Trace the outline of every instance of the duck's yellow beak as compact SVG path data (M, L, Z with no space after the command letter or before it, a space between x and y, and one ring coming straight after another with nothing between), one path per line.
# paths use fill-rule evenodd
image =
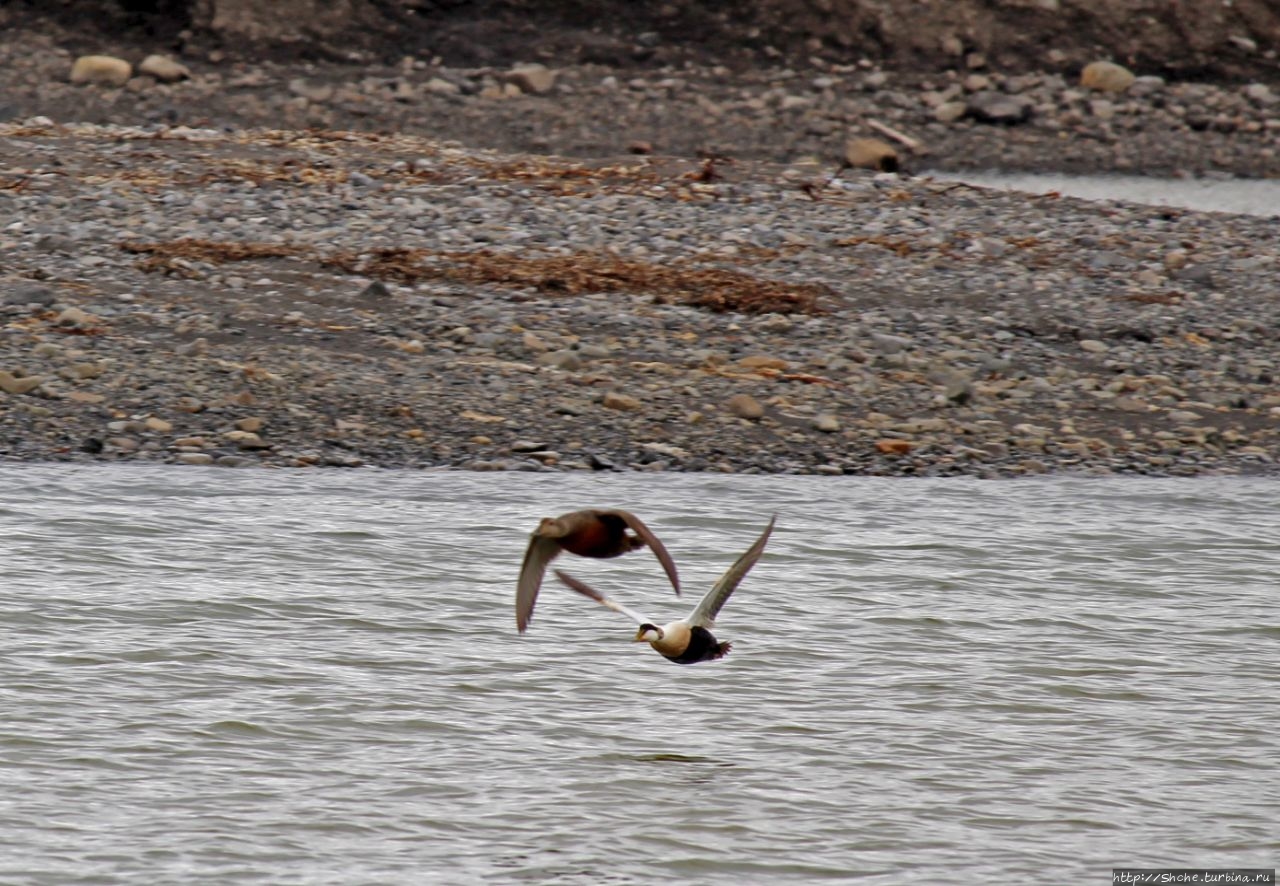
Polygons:
M643 629L640 629L637 633L635 637L633 638L633 642L646 642L645 633L647 632Z

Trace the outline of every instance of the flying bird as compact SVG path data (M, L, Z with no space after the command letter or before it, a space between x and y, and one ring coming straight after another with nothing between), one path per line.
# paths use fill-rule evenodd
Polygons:
M532 534L525 555L518 581L515 605L517 626L521 634L527 629L547 566L562 551L593 558L612 558L647 546L653 551L669 578L676 594L680 594L679 581L675 564L664 545L639 518L627 511L618 509L589 509L567 513L555 518L543 518Z
M565 585L607 607L627 616L640 625L634 640L647 642L659 653L674 663L690 664L722 658L731 650L731 642L718 642L711 632L716 616L739 584L760 558L774 527L776 515L756 541L721 577L685 619L659 626L562 571L556 570L555 575Z

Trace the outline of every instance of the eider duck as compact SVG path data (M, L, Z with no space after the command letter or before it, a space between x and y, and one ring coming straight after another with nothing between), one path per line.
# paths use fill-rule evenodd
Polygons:
M756 541L721 577L685 619L659 626L600 593L579 580L559 570L554 573L562 583L605 606L629 617L640 625L634 640L647 642L660 654L674 663L690 664L722 658L731 650L731 643L717 641L710 631L719 611L743 579L759 559L768 541L776 520L776 515Z
M567 513L555 518L543 518L532 534L519 575L515 605L518 631L522 634L527 629L547 565L563 551L592 558L611 558L648 546L660 561L678 596L680 591L676 567L665 546L639 518L627 511L618 509L590 509ZM628 528L636 534L628 535Z

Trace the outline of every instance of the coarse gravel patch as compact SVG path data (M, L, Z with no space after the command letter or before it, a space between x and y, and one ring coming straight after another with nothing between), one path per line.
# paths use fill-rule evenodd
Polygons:
M1273 471L1279 445L1277 220L1000 192L906 175L779 164L636 156L590 161L485 151L408 134L74 124L31 118L0 125L0 456L23 460L119 460L221 465L447 467L487 470L663 470L832 474L1013 476L1054 471L1179 475Z

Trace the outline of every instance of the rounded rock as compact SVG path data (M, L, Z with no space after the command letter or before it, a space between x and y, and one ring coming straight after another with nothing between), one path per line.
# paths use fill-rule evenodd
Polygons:
M601 401L602 405L606 408L622 411L632 411L639 410L642 406L641 401L630 395L613 392L606 392L603 396Z
M153 54L146 57L138 66L138 73L150 76L160 82L176 82L190 78L190 72L187 67L167 56L158 54Z
M764 416L764 408L757 399L746 393L741 393L732 396L726 402L726 409L732 414L740 418L751 420L756 420Z
M111 56L101 55L88 55L77 58L73 64L69 80L74 84L95 84L122 87L132 77L132 66L125 60Z
M848 167L872 169L883 172L896 172L899 168L899 159L896 150L884 141L872 138L855 138L846 142L843 157L843 164Z
M1134 74L1125 67L1115 63L1106 61L1095 61L1085 66L1081 72L1080 81L1081 86L1085 88L1103 92L1120 93L1127 91L1136 79Z

